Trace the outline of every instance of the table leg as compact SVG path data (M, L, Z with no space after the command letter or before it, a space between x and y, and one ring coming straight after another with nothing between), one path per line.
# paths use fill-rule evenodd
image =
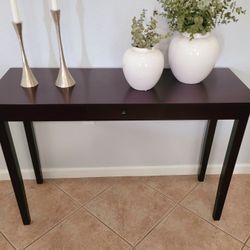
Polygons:
M220 220L220 219L225 201L230 183L239 151L247 123L248 119L248 116L247 116L234 121L234 123L229 142L226 154L223 165L222 171L220 177L214 208L213 215L214 220Z
M29 121L27 122L25 121L23 122L27 139L30 153L36 178L37 185L38 184L42 184L43 182L43 176L41 168L41 165L39 157L39 153L36 140L34 128L33 123Z
M211 149L214 136L216 128L217 122L217 120L209 120L207 126L207 128L205 134L204 140L201 157L200 167L198 176L198 180L201 182L203 182L205 177L208 162Z
M6 163L9 173L12 184L16 198L24 225L28 225L31 221L29 211L26 195L22 177L17 157L9 126L7 122L0 122L0 136L1 144Z

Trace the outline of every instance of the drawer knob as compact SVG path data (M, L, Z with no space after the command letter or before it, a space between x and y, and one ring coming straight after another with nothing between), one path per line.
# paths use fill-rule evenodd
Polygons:
M121 114L124 115L128 114L127 113L126 110L123 110Z

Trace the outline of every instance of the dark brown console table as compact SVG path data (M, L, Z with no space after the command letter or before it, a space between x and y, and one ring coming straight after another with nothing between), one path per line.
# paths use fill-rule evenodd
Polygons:
M198 177L198 181L204 181L205 174L217 122L220 119L233 119L234 123L221 174L213 214L214 221L220 219L229 186L248 119L250 108L250 90L228 69L215 69L203 83L196 85L187 85L177 82L169 70L165 70L159 82L155 88L146 92L135 91L128 86L121 69L70 69L77 83L74 88L65 90L59 89L54 85L57 75L58 69L34 69L34 73L39 81L39 86L34 89L24 89L20 87L21 69L10 69L0 81L0 138L3 151L22 218L24 224L30 224L29 210L22 178L8 123L10 121L22 121L24 124L37 181L37 183L42 183L43 179L32 121L73 121L148 120L208 120L208 124L201 156L201 162Z

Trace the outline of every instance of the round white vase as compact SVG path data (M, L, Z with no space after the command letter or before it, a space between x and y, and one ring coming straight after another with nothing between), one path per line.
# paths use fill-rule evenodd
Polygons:
M161 51L155 48L150 49L142 48L138 48L132 47L125 52L123 59L123 70L125 77L127 81L131 87L137 90L141 90L146 91L154 87L159 80L162 74L164 67L164 57Z
M184 33L182 34L176 34L171 41L169 48L169 59L170 67L175 77L181 82L188 84L195 84L200 82L204 80L210 73L214 67L218 57L220 49L218 41L216 37L210 33L205 34L207 35L195 34L193 39L191 41L189 34Z

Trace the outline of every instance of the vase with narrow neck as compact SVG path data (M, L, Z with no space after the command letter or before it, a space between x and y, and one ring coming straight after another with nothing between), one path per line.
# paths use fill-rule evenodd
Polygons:
M164 66L164 58L162 53L159 49L153 48L149 49L145 48L140 48L132 47L125 52L123 59L123 71L126 79L129 84L133 89L146 91L154 87L159 80L162 74Z
M204 35L200 34L195 34L193 38L190 37L190 34L186 33L179 34L175 34L170 43L168 56L169 60L170 67L174 75L180 82L188 84L194 84L202 82L211 72L215 65L218 58L219 52L219 44L217 38L213 34L209 33Z

